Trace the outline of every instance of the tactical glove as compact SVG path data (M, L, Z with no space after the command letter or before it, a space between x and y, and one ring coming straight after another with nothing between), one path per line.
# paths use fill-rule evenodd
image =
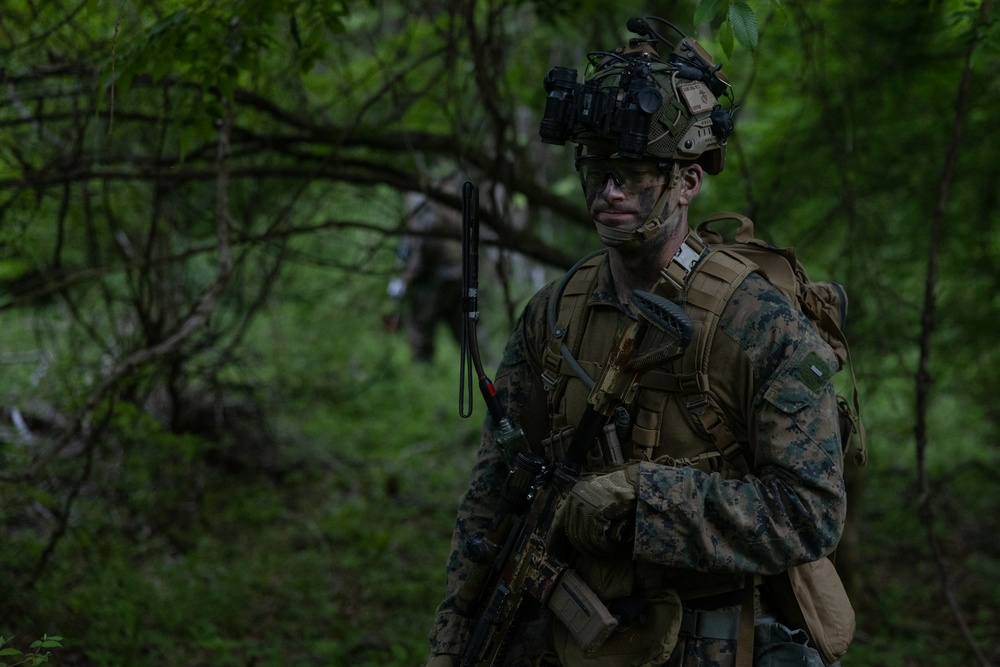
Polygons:
M457 656L446 654L433 655L424 667L453 667L458 664Z
M591 477L575 484L559 511L555 521L562 526L572 545L581 552L594 556L612 556L619 552L623 544L633 539L639 475L638 464L633 464L625 468L608 474Z

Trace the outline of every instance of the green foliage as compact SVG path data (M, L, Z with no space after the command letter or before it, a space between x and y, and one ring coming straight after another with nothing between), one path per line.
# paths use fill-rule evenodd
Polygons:
M308 0L243 0L233 3L219 3L195 0L171 3L177 7L147 27L138 16L121 32L116 29L114 55L103 67L113 115L116 96L129 96L136 77L147 77L155 84L172 81L184 82L175 111L185 119L179 138L179 151L182 159L190 149L213 136L215 122L224 117L238 87L252 89L261 84L261 74L270 70L308 72L325 56L335 35L344 31L347 9L345 3Z
M442 572L454 508L472 461L478 424L457 419L456 401L457 350L443 339L439 363L415 370L400 339L387 332L379 334L378 311L362 308L372 293L325 289L325 271L301 267L291 288L310 298L272 311L250 340L263 351L250 377L267 380L269 409L275 415L272 470L230 469L211 459L219 450L201 445L186 450L182 436L171 438L135 412L119 412L130 453L111 494L92 497L76 506L86 530L75 531L61 543L48 576L38 584L31 614L65 621L79 641L74 644L95 665L186 664L239 665L247 664L414 664L420 661L434 599L442 595ZM7 550L3 570L29 565L38 552L21 551L15 561ZM367 315L338 321L336 336L329 335L331 318L344 311Z
M904 471L880 468L876 477L869 477L864 493L865 516L868 527L863 544L863 560L866 565L868 586L859 607L859 636L843 661L844 666L871 665L938 667L975 663L963 641L957 636L940 587L940 575L934 569L914 507L920 502L916 489ZM997 588L995 576L997 550L985 533L995 521L998 497L987 490L996 474L996 466L969 464L934 479L932 490L945 557L953 569L948 574L961 591L959 602L974 627L978 627L978 618L994 618ZM992 640L977 630L980 645L989 646ZM890 629L886 632L868 631L876 625Z
M694 18L694 24L699 26L710 22L718 15L723 8L725 3L724 0L701 0L695 9Z
M592 227L582 218L571 150L538 146L543 74L552 65L581 65L587 51L622 43L625 19L649 11L638 3L468 3L449 12L438 3L211 2L166 0L140 5L91 1L71 16L57 3L12 1L0 17L5 104L0 105L0 365L0 573L0 631L24 638L55 627L74 639L69 662L88 665L416 665L441 588L453 516L474 457L481 407L472 421L457 419L457 351L442 331L440 359L419 368L381 319L394 307L384 295L409 192L455 207L447 178L488 181L486 242L491 277L481 285L484 353L494 365L519 304L559 265L557 251L574 258L594 245ZM725 62L740 108L724 174L707 180L692 217L727 208L752 215L762 238L797 250L812 276L844 282L851 297L849 329L872 455L863 501L861 632L844 665L968 664L968 649L949 625L915 509L913 409L929 241L965 54L974 42L970 106L940 242L931 359L928 468L944 547L974 632L993 651L997 589L996 508L998 349L992 338L999 310L998 152L981 148L996 126L997 23L976 3L751 2L702 0L669 15ZM219 220L230 237L233 269L204 323L163 353L222 274ZM25 474L47 452L55 453L39 473Z
M728 20L732 28L733 34L738 42L752 53L756 51L758 43L758 32L756 15L746 2L737 0L730 3ZM731 55L731 51L726 55Z
M0 635L0 658L10 660L14 662L0 661L0 667L17 667L24 665L31 667L47 663L53 652L43 649L62 648L63 637L57 636L50 636L46 634L40 639L33 641L29 647L28 652L24 652L9 645L13 638L6 638Z
M734 41L754 55L757 51L759 35L757 15L748 3L742 0L700 0L694 12L694 25L699 26L713 22L719 16L723 16L718 26L718 39L726 58L732 58ZM778 5L778 0L773 3Z
M155 83L166 77L180 79L215 92L225 99L232 99L235 87L254 79L269 53L289 44L301 71L307 71L325 55L330 34L344 32L347 9L343 2L317 2L310 0L243 0L233 3L215 3L198 0L177 1L174 8L149 26L132 25L118 36L121 43L117 51L114 71L118 85L127 90L136 74L149 75ZM220 57L205 59L205 53L213 53Z

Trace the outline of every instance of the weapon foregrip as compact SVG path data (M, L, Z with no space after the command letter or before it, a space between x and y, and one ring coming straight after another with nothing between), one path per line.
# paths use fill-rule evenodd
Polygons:
M683 348L687 346L693 338L694 330L694 324L681 306L661 296L649 292L637 291L633 293L633 303L644 318L660 330L673 336L676 340L676 344Z
M511 591L501 583L494 592L494 594L475 627L461 662L462 667L478 665L485 648L487 648L488 641L495 629L494 625L498 618Z

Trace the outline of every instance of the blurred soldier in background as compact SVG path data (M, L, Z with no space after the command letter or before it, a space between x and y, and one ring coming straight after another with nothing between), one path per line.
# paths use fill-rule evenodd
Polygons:
M437 333L439 323L446 323L456 342L460 341L462 317L461 306L461 291L462 281L460 232L461 228L461 216L456 212L431 202L422 194L413 193L408 195L406 204L409 215L409 228L413 233L402 236L397 251L397 260L402 270L388 283L387 294L398 303L397 313L389 324L391 329L401 325L416 361L427 364L433 360Z

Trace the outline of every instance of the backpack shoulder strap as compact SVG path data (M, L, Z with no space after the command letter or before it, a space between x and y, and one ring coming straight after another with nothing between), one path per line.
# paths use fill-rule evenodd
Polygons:
M822 339L832 348L838 360L839 369L849 368L853 398L851 404L840 398L839 405L843 443L846 452L856 435L855 463L864 466L868 457L865 429L863 425L856 378L847 339L844 333L848 307L848 297L842 286L835 282L810 280L805 269L796 257L794 249L777 247L755 237L753 221L738 213L720 212L702 221L697 228L698 235L714 247L731 249L757 265L759 272L793 304L797 304L815 326ZM710 226L719 221L734 221L738 224L731 241Z
M794 249L776 247L754 236L753 220L739 213L721 212L706 219L698 225L698 234L708 243L730 248L757 264L762 275L794 304L798 305L815 326L820 336L833 350L839 364L839 370L846 368L850 371L851 402L838 398L844 453L854 447L854 462L863 467L868 461L868 446L864 423L861 418L861 403L858 397L858 384L846 335L848 299L843 287L835 282L810 280L805 269L796 257ZM725 239L722 234L711 228L712 222L735 221L738 225L731 239Z
M696 233L690 232L674 258L661 272L661 279L652 291L682 303L696 324L695 337L684 356L674 365L674 372L655 370L648 373L642 384L680 394L693 426L704 433L727 459L743 456L742 448L724 418L721 408L714 399L708 373L710 352L719 318L736 288L748 274L756 270L757 266L733 251L708 247ZM595 286L598 270L607 252L603 250L583 258L557 284L548 304L547 323L551 337L542 355L543 381L548 392L554 416L563 414L558 407L568 378L576 376L590 389L598 370L591 362L577 361L573 351L579 349L584 326L584 311ZM556 417L554 428L569 427ZM649 437L655 439L659 436L650 432ZM638 440L642 440L641 433L635 433Z
M542 356L542 379L546 389L552 394L554 388L564 382L567 376L575 375L589 388L594 385L595 368L586 369L573 355L571 350L578 348L584 327L578 325L582 320L584 310L596 283L599 268L608 251L602 249L582 258L569 270L557 284L550 298L547 310L547 325L551 336Z
M754 263L741 255L723 248L708 247L696 232L691 232L678 255L663 271L661 280L656 291L681 302L695 324L695 336L685 355L675 363L671 373L652 371L656 375L651 380L662 387L677 393L693 426L707 435L726 460L733 461L744 455L743 448L728 425L720 405L714 395L709 373L711 350L720 316L737 287L751 273L759 269ZM681 264L685 247L698 251L697 259L684 268Z

